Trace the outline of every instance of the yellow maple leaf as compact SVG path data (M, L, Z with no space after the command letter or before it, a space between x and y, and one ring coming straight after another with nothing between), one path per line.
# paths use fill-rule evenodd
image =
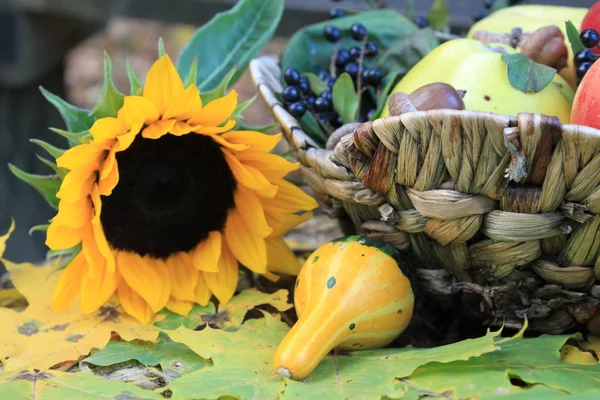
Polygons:
M6 371L12 371L24 368L33 368L43 370L62 362L76 360L86 355L94 348L102 348L110 341L113 331L126 341L138 339L146 341L157 341L159 330L152 325L143 325L121 311L115 297L104 308L89 314L82 314L78 300L74 301L65 311L54 311L50 307L55 288L60 274L55 271L61 260L52 261L42 266L37 266L30 263L14 263L2 257L8 239L14 228L14 221L6 235L0 237L0 260L5 266L15 287L27 300L29 305L21 312L0 306L0 359Z

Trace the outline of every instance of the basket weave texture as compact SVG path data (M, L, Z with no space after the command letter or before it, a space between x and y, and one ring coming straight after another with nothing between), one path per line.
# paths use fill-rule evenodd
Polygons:
M410 251L420 261L416 273L418 289L435 301L450 303L458 297L463 311L491 326L520 327L527 317L531 329L538 332L561 333L587 324L594 331L600 321L600 262L600 131L577 125L563 125L554 117L524 113L515 117L470 111L439 110L410 112L365 123L347 125L331 136L325 148L319 148L278 101L274 93L282 91L279 65L275 58L264 56L251 61L250 72L259 92L281 125L287 141L295 150L305 178L326 212L338 220L345 233L357 233L381 239L403 251Z

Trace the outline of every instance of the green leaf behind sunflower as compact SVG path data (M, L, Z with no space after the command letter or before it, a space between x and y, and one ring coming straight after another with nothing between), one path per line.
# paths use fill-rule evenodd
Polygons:
M102 91L99 99L89 115L93 116L96 119L107 117L115 117L119 109L123 106L124 100L124 94L119 91L114 84L111 61L107 52L104 52L104 79Z
M59 176L55 175L44 176L32 174L26 172L11 164L9 164L9 169L15 176L31 186L41 194L52 207L58 208L59 199L56 196L62 181Z
M94 117L90 114L90 110L83 109L75 106L48 91L42 87L39 88L45 98L58 110L66 125L68 131L75 132L87 131L94 124Z
M185 76L195 56L202 57L202 62L198 64L196 84L201 91L211 90L220 84L232 68L238 66L230 84L235 83L245 71L251 59L258 55L262 48L273 35L278 25L284 10L284 0L241 0L232 9L218 14L210 21L197 30L190 41L181 52L178 62L177 68L181 76Z

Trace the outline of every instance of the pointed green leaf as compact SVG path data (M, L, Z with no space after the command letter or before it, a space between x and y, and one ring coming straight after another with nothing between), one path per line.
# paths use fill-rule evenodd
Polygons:
M270 124L257 126L247 124L242 120L240 119L237 123L235 129L236 130L245 130L254 131L262 133L269 133L276 129L280 129L280 125L277 123Z
M98 101L91 112L91 115L97 119L105 117L115 117L119 109L123 106L124 96L115 86L113 78L111 61L107 52L104 52L104 79L102 91Z
M47 159L36 154L36 157L41 161L48 166L59 176L62 181L68 172L66 169L58 167L56 163Z
M162 37L159 37L158 44L158 58L161 58L165 53L164 42Z
M71 146L75 145L76 144L80 144L85 136L89 134L89 130L87 130L76 132L71 132L64 130L56 128L48 128L52 131L68 139Z
M536 93L541 91L552 82L558 70L536 62L530 59L527 55L520 53L514 54L502 54L501 58L507 66L508 80L513 87L526 93L530 91Z
M126 68L129 81L130 85L130 95L136 95L138 91L142 86L142 85L129 63L128 61L126 64Z
M84 109L74 106L40 86L40 90L45 98L58 110L66 125L68 131L77 132L87 130L94 124L94 118L90 114L89 110Z
M325 91L329 89L329 86L324 82L316 75L312 73L308 72L303 73L308 77L310 84L311 90L318 96L319 96Z
M338 112L341 117L344 124L353 122L357 111L358 103L358 99L352 79L349 74L344 72L337 80L332 91L332 98L334 107Z
M284 0L241 0L230 10L217 14L207 23L198 29L182 51L179 58L177 68L181 76L187 73L194 57L202 57L202 62L198 64L196 84L201 91L211 90L220 84L232 68L237 67L236 71L232 79L232 85L242 76L251 60L258 55L264 46L273 35L278 25L284 10Z
M50 225L48 224L40 224L42 225L37 225L30 228L28 233L31 235L35 232L43 232L47 231Z
M9 168L14 175L37 190L46 200L52 207L57 208L59 201L56 196L61 184L61 178L55 175L49 176L43 176L31 174L23 171L17 167L9 163Z
M566 30L568 38L572 48L573 54L577 54L586 48L582 43L580 37L580 33L577 27L569 20L566 23Z
M54 159L57 159L63 155L66 150L65 149L61 149L41 140L37 139L30 139L30 142L34 143L38 145L48 152Z
M434 0L433 4L431 8L427 19L428 19L429 24L434 30L441 31L449 31L450 15L448 4L448 0Z
M325 144L327 140L327 135L323 131L323 129L315 117L311 112L306 112L298 121L302 130L308 134L313 140L319 144Z
M225 77L219 84L218 86L213 89L209 91L203 92L201 91L202 104L205 105L211 101L224 96L227 90L230 86L231 81L236 71L236 68L233 68Z
M239 104L238 104L231 117L231 119L237 120L241 118L243 113L254 101L257 97L257 95L254 96L248 100Z
M184 83L184 87L187 88L191 86L191 85L195 85L197 77L197 70L198 58L199 57L195 56L188 72ZM229 79L231 78L230 76Z

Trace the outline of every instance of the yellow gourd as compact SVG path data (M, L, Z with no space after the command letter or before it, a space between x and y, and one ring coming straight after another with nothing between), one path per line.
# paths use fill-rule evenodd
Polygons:
M377 240L359 236L348 236L325 244L315 251L304 264L297 278L294 299L298 320L278 347L274 359L274 367L279 376L296 379L303 379L313 371L328 352L334 349L350 351L385 347L400 335L408 326L412 317L415 300L410 280L403 272L396 259L401 260L393 248Z

